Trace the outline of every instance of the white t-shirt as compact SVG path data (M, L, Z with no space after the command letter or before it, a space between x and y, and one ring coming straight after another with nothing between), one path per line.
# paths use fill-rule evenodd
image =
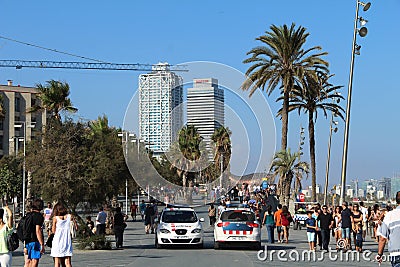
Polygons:
M364 207L360 207L362 215L363 215L363 222L367 222L368 213L368 209Z
M46 221L50 221L51 213L52 215L52 209L50 208L45 208L44 211L44 216L45 214L44 219Z

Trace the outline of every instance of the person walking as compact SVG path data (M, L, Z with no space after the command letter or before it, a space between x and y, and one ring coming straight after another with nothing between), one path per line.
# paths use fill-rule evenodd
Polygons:
M351 231L353 218L351 217L353 216L352 213L348 207L348 203L346 201L342 203L342 207L343 209L341 213L341 222L340 220L342 227L342 238L345 239L351 250L351 246L350 233Z
M362 201L361 200L359 204L360 206L360 210L362 214L362 225L363 239L365 242L366 232L367 234L368 220L368 209L364 206L364 202Z
M400 224L400 190L396 194L396 198L397 208L390 211L386 214L384 219L380 226L378 252L376 259L380 264L382 261L382 257L383 253L387 240L389 240L388 245L388 250L390 254L390 260L393 267L400 267L400 227L398 227Z
M354 204L353 207L353 214L352 229L353 235L354 245L356 245L356 235L357 233L355 227L356 229L356 224L357 226L360 222L362 225L363 221L363 216L362 212L361 212L358 204ZM361 228L362 230L362 227Z
M274 242L274 226L275 228L274 219L274 215L272 211L272 206L270 205L268 205L267 209L264 214L262 224L267 226L266 227L266 228L268 236L268 242L271 244L275 243Z
M123 234L126 227L125 219L126 217L123 213L122 215L121 207L117 207L116 209L116 213L114 214L113 221L114 232L116 241L116 248L123 248Z
M379 242L379 238L377 234L377 231L380 215L381 217L381 213L379 209L379 205L377 204L376 203L373 207L369 220L372 220L373 224L372 223L373 229L373 238L377 239L376 240L376 242Z
M52 206L51 202L47 202L47 206L44 210L43 214L44 218L44 225L48 236L50 236L52 227L51 214L52 216Z
M26 260L25 266L30 267L37 267L39 263L40 258L45 252L44 240L43 236L42 225L43 227L44 218L41 213L43 206L43 200L37 199L32 202L32 210L28 216L32 216L32 223L31 227L33 232L29 234L31 234L31 238L24 240L24 254L27 255Z
M312 217L313 212L311 211L307 211L307 218L305 221L305 222L307 229L307 238L309 245L310 252L315 250L315 233L318 228L317 223L314 217Z
M288 243L289 235L289 229L290 223L292 218L287 206L284 206L282 207L281 220L283 231L283 235L286 243Z
M13 215L11 209L7 206L9 205L5 205L5 207L0 209L0 267L11 267L12 261L12 252L8 250L7 243L7 239L9 235L13 232ZM7 222L3 219L6 211L8 217Z
M316 249L317 245L321 248L319 249L322 250L322 238L320 225L320 221L317 221L317 219L320 213L321 213L319 204L317 204L314 208L314 213L313 211L312 217L316 220L317 224L318 227L316 228L315 235L315 242L314 244Z
M282 205L280 204L277 205L277 210L274 214L274 219L275 225L277 229L277 235L278 243L279 243L283 242L282 229L282 222L281 218L282 210Z
M209 208L208 209L208 217L209 215L210 226L214 226L214 225L216 221L216 209L213 203L211 203Z
M328 248L330 240L330 232L333 227L334 221L331 213L328 212L328 209L326 205L322 205L322 212L318 215L317 220L319 224L320 234L321 232L322 249L328 251Z
M67 209L63 204L59 202L54 206L52 226L52 233L54 233L54 236L52 244L51 251L50 255L54 258L54 267L71 267L72 264L71 260L73 251L72 244L71 229L71 225L73 222L73 217L69 213Z
M336 250L340 249L339 248L337 244L340 238L341 240L342 234L341 228L342 230L341 223L341 216L342 208L341 206L337 206L335 209L334 218L335 224L334 235L336 243Z
M145 212L146 208L146 205L144 200L142 200L142 201L139 205L139 211L141 216L142 222L144 219Z
M148 234L149 234L149 232L152 227L152 219L154 215L154 208L149 204L147 204L144 213L144 214L145 233Z
M133 222L134 221L136 221L136 217L138 208L135 202L131 202L133 203L130 206L130 210Z
M106 212L105 212L103 207L100 207L99 210L99 212L96 218L96 235L105 235L106 231L106 224L107 216Z

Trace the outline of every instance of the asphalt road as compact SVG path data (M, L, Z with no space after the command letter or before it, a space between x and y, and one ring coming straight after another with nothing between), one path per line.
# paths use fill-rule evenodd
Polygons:
M290 239L289 244L283 244L277 243L273 246L268 246L267 259L263 260L266 254L251 250L246 250L242 248L217 250L213 250L213 233L212 229L208 224L208 219L205 207L197 209L199 217L203 217L205 221L203 225L205 229L205 241L203 249L193 249L185 247L161 249L154 248L154 235L144 233L144 226L142 222L136 222L128 221L128 227L125 232L124 239L124 249L100 250L95 251L91 250L81 250L75 249L73 257L73 266L88 266L92 267L97 266L101 267L108 266L153 266L157 267L182 266L188 266L193 267L200 266L215 267L258 266L322 266L326 267L343 265L348 266L379 266L376 262L364 258L372 258L376 255L377 247L377 243L368 237L364 247L366 252L371 251L372 255L364 254L358 254L361 259L357 260L357 253L351 254L344 254L337 253L325 254L322 261L317 259L321 257L321 252L317 251L315 260L307 255L306 230L290 230ZM23 266L23 262L22 247L13 253L13 262L12 266ZM39 266L53 266L52 259L49 254L51 249L47 248L47 250L40 262ZM267 234L265 228L263 228L262 237L262 245L266 245ZM332 240L330 245L333 249L336 246ZM390 263L383 263L382 266L390 266ZM113 236L109 236L110 240L114 240ZM277 258L279 253L280 259Z

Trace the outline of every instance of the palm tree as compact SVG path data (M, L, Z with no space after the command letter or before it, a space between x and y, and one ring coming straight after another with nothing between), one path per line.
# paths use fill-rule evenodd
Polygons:
M52 80L48 80L45 85L39 84L36 85L37 89L39 92L38 97L41 101L41 105L36 105L31 108L28 112L44 111L44 110L50 113L50 115L58 121L62 121L61 120L60 112L65 111L73 113L79 109L73 107L69 97L70 91L69 84L58 81Z
M91 131L90 134L92 136L100 135L107 132L110 129L108 125L108 117L105 115L103 115L103 117L100 116L99 115L97 120L91 121L89 123L89 127Z
M291 184L293 179L297 173L308 173L308 163L304 162L298 162L299 152L291 153L290 148L276 153L274 157L273 161L271 165L270 171L274 177L277 176L279 177L278 192L280 199L280 203L289 206L290 192Z
M230 160L231 154L231 144L230 135L232 134L228 127L226 128L222 126L215 130L211 138L214 144L214 161L216 169L216 170L220 170L221 178L222 180L222 176L224 169L228 168ZM222 171L221 168L221 159L223 160L222 165ZM223 180L222 183L223 185Z
M315 123L318 116L318 110L322 110L325 117L327 117L327 112L330 111L343 119L343 108L337 104L336 100L343 99L343 97L337 92L344 86L334 86L327 81L334 75L328 75L321 72L317 72L318 81L316 81L306 75L300 83L299 81L290 94L289 112L297 109L300 115L301 111L308 114L308 122L309 142L311 166L312 178L312 201L316 202L316 171L315 148L315 136L314 132L315 128Z
M171 152L173 155L174 161L170 168L175 168L177 173L182 179L182 185L184 188L184 196L186 200L191 201L191 192L186 192L187 181L187 177L190 172L195 172L197 168L197 161L202 157L204 157L204 153L201 153L201 149L200 145L203 138L199 135L197 128L192 125L185 126L179 131L177 143L174 143L171 147Z
M302 80L305 74L309 74L311 78L315 69L320 69L324 70L329 66L327 62L321 59L321 56L326 55L326 52L310 54L316 50L321 50L321 47L317 46L304 50L303 47L309 34L304 27L295 28L294 22L290 28L286 24L280 27L273 25L270 27L271 31L255 39L262 42L265 46L259 46L252 49L247 53L250 57L242 62L254 64L246 71L247 78L241 88L244 90L250 90L250 97L259 88L264 91L264 90L270 95L275 88L279 85L281 86L281 92L283 96L282 115L282 130L281 149L286 151L287 145L288 122L289 96L296 80Z

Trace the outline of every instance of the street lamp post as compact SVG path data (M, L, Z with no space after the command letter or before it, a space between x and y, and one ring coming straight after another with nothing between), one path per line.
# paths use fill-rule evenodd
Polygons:
M16 143L17 151L18 154L18 143L19 141L23 141L23 173L22 180L23 178L22 185L22 213L23 217L25 215L26 197L26 129L27 127L33 128L35 127L35 123L31 123L28 127L26 121L17 121L15 125L13 126L16 128L22 128L23 130L23 137L17 137L17 145Z
M348 142L349 136L350 111L351 105L352 85L353 79L354 59L356 54L359 55L360 53L361 46L356 43L356 38L358 33L361 37L365 37L367 34L367 28L364 26L367 21L362 18L358 16L359 10L360 5L363 6L363 11L366 11L370 8L371 4L370 2L366 3L356 0L356 12L355 16L353 37L351 58L349 79L348 90L347 104L346 113L345 124L344 139L342 160L341 183L340 204L344 203L345 195L346 176L347 166ZM359 30L357 27L359 22L362 27Z
M134 137L135 135L130 133L126 131L121 132L123 133L118 133L118 137L120 137L122 138L122 142L125 142L125 159L128 165L128 147L129 137ZM125 186L125 209L127 215L129 213L128 208L128 180L126 177Z
M328 145L328 150L326 166L326 174L324 192L324 205L327 205L328 190L329 178L330 158L331 146L332 134L333 132L337 132L338 128L335 126L339 123L336 121L334 121L334 115L332 114L330 122L330 131ZM335 125L334 129L333 126L333 125Z

